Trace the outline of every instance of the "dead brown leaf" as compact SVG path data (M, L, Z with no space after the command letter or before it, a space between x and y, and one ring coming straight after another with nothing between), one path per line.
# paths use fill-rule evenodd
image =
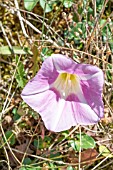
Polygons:
M95 163L96 156L97 158L98 152L94 149L88 149L82 152L81 153L81 161L82 165L91 165L94 161ZM70 151L72 152L69 154L69 159L71 163L78 163L79 162L79 158L78 160L77 155L76 157L74 151Z
M15 148L20 151L24 153L22 154L23 153L18 153L16 152L15 154L17 158L21 161L25 152L28 154L32 154L33 152L29 147L27 148L29 141L27 138L26 143L21 144L16 146Z

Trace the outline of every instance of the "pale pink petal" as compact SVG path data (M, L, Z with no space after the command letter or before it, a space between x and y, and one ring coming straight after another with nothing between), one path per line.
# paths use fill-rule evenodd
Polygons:
M23 90L21 95L24 101L36 111L40 114L44 122L47 129L57 132L69 129L69 128L78 124L82 125L86 125L93 124L97 123L103 115L103 109L102 94L103 84L104 80L102 71L98 67L85 64L78 64L69 58L65 56L57 54L55 54L50 57L46 59L37 75L30 81L28 83ZM75 84L70 86L71 90L69 91L67 85L66 88L67 92L68 96L69 97L63 98L61 94L60 89L64 91L62 84L63 83L59 84L59 82L53 83L57 80L55 79L60 80L58 77L60 73L66 73L73 74L77 75L78 79ZM68 94L69 92L73 92L75 94ZM76 88L74 91L74 87Z
M52 57L48 58L50 59L46 59L47 61L43 63L41 68L34 78L29 81L23 90L21 95L23 96L24 95L34 95L38 93L40 93L49 89L51 84L55 81L59 74L56 70L55 66L54 68Z
M104 107L102 99L102 95L104 80L104 76L102 70L95 66L87 65L87 66L86 68L84 64L81 64L80 69L81 70L83 70L84 74L85 75L79 75L81 80L81 86L84 97L86 99L87 103L92 109L93 110L94 110L99 117L102 118L104 114ZM87 75L90 74L89 76Z
M56 67L57 72L62 73L62 72L66 72L71 74L75 74L79 76L81 78L79 79L86 80L98 75L95 75L101 72L102 75L102 73L101 69L96 66L93 66L89 64L79 64L75 62L70 58L64 55L58 54L54 54L51 56L55 69Z
M77 62L76 64L73 60L66 56L59 54L54 54L50 57L52 57L54 65L56 69L59 73L66 72L72 74L74 73L75 68L77 64Z
M91 110L94 110L100 118L102 118L104 114L104 107L102 99L103 82L103 76L98 76L96 77L86 81L81 81L81 85L83 93L88 105L93 109Z
M26 94L25 96L23 95L22 97L25 102L41 115L42 119L44 122L47 129L53 131L57 131L56 128L58 122L61 116L62 112L63 109L65 104L65 100L61 100L58 92L53 89L45 91L43 93L39 93L34 95L27 96Z
M53 130L57 132L58 132L69 129L70 128L73 126L80 125L92 125L97 123L100 119L95 112L91 109L89 105L75 101L73 102L74 101L69 102L71 101L66 101L63 112L62 113L58 123L56 127L57 128Z
M102 85L104 80L103 77L103 73L101 69L96 66L94 66L87 64L76 64L76 66L74 70L74 74L77 74L80 78L82 80L88 80L92 78L99 77L101 77L102 83Z
M81 103L77 97L73 96L69 97L65 102L65 100L60 98L59 93L53 89L38 94L27 96L22 96L25 102L35 110L35 111L39 112L44 122L47 129L55 132L59 132L65 130L66 130L78 124L85 125L90 124L94 124L98 122L99 118L93 110L86 104Z

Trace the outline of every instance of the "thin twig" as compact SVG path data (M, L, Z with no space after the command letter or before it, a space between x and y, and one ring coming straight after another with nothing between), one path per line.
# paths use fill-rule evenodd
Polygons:
M107 156L100 162L91 170L94 170L98 168L96 167L99 167L102 163L108 159L111 154L113 154L113 152L111 153Z
M24 160L28 149L29 149L29 147L33 139L34 135L37 129L37 128L39 126L39 123L36 126L32 136L27 146L26 150L25 150L25 153L24 153L21 163L23 163ZM40 122L40 121L39 121ZM22 165L22 164L21 165Z
M96 19L95 23L94 28L92 31L91 35L88 40L87 45L85 49L85 51L86 53L88 49L91 42L93 38L93 36L94 34L99 20L102 16L105 9L106 5L107 4L109 0L105 0L105 2L102 9L100 13L100 16Z
M96 56L86 52L75 49L67 48L68 47L57 46L59 47L53 46L45 46L47 45L41 47L55 48L61 49L64 50L74 51L79 53L87 55L99 60L104 62L104 63L108 64L112 66L112 64Z
M21 14L19 10L19 8L18 1L16 0L14 0L15 6L17 10L17 14L20 21L21 27L24 35L27 39L29 37L26 32L23 22Z
M42 160L50 162L53 162L59 164L66 165L70 166L68 165L77 166L78 166L78 163L66 163L62 161L57 161L53 159L57 159L55 158L51 159L42 157L40 156L35 155L27 153L25 154L34 158L37 158L39 160L37 161ZM18 150L13 148L11 148L13 151L19 153L24 154L24 152ZM100 157L92 160L93 161L95 161L103 159L103 156ZM80 165L89 163L92 161L90 160L86 161L80 163L82 164Z
M4 103L4 105L2 111L0 115L0 121L2 116L2 115L5 111L6 108L7 110L7 105L6 107L8 100L8 98L10 94L12 86L15 76L18 66L21 56L20 56L17 63L16 68L15 67L14 73L12 77L12 79L8 92L8 94Z
M113 10L112 12L109 16L105 22L100 28L101 30L105 27L107 23L109 23L110 18L113 16Z
M80 139L80 144L79 155L79 165L78 166L79 170L81 170L81 145L82 141L81 140L82 140L81 135L81 126L79 126Z
M6 149L4 145L3 147L7 160L8 170L9 170L13 169L10 167L10 163L8 154Z
M12 53L14 54L14 51L12 46L8 38L8 36L7 36L4 28L1 21L0 22L0 26L2 30L4 36L9 47Z
M9 144L5 135L5 133L3 129L1 122L0 125L1 131L5 140L8 147L8 148L15 159L20 165L21 163L20 162L12 151L12 150Z
M55 147L58 146L66 139L74 132L78 129L79 125L77 125L66 137L55 146Z
M28 25L35 31L39 33L40 34L42 34L42 32L39 30L32 24L27 20L22 17L22 20ZM44 34L43 35L43 37L47 39L48 39L48 41L57 47L59 46L52 40L47 36Z

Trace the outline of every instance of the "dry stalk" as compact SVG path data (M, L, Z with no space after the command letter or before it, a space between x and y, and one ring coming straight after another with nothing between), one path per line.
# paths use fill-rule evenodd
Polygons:
M87 52L87 51L92 40L95 32L97 28L98 23L102 16L105 9L106 5L107 4L109 0L105 0L105 2L101 11L100 14L99 18L96 18L95 24L91 34L89 38L88 36L88 39L87 44L84 51Z

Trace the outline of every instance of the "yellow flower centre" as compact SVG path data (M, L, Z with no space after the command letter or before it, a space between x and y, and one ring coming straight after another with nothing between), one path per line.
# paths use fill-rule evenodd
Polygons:
M53 88L54 87L59 91L62 98L65 98L71 94L77 94L78 91L79 93L80 85L80 84L78 76L75 74L64 73L60 73L59 75L53 84Z

